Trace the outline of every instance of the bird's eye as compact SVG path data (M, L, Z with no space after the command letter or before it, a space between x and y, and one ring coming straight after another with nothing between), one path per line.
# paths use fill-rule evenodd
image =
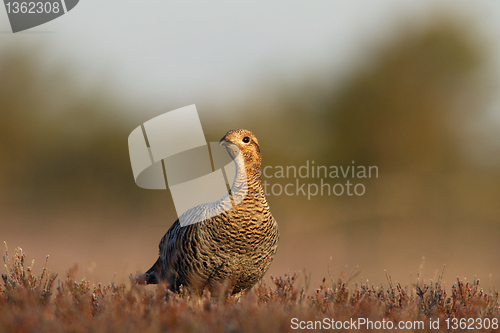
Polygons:
M247 135L246 137L244 137L242 141L245 143L247 143L251 140L250 139Z

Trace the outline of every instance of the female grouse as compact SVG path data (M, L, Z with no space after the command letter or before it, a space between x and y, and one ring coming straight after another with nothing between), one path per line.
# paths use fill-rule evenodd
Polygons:
M230 130L220 141L236 164L236 176L230 191L227 195L214 203L204 204L191 208L174 223L162 239L159 246L159 257L155 264L145 273L140 275L137 279L139 283L154 284L165 280L172 291L177 291L181 285L196 293L202 293L206 287L213 292L222 284L226 283L232 295L249 289L261 279L269 267L276 252L279 235L277 224L270 211L261 182L261 155L257 139L249 130ZM205 219L203 214L214 209L218 210L218 215ZM202 222L188 224L192 217Z

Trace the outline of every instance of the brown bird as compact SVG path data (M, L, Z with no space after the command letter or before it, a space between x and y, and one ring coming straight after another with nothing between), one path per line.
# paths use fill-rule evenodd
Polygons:
M138 276L137 281L140 283L155 284L161 281L166 281L172 291L178 291L181 285L192 292L200 294L206 288L213 292L225 284L228 288L228 292L234 294L248 290L260 280L268 269L276 253L279 235L277 222L272 215L261 182L261 159L260 148L256 137L248 130L239 129L229 131L220 141L236 164L236 176L230 191L226 196L215 202L201 205L192 208L185 213L171 226L159 244L159 257L155 264L145 273ZM220 214L204 220L204 213L215 210ZM189 224L191 218L201 222Z

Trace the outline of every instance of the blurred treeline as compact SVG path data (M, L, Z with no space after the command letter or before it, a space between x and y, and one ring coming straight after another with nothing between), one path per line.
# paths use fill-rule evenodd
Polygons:
M293 83L294 88L287 89L287 82L282 82L274 93L274 99L262 103L251 96L242 114L258 115L252 125L260 129L260 137L267 137L275 150L270 154L274 164L285 161L316 157L318 164L335 165L349 165L353 159L359 165L377 165L386 172L417 171L422 172L449 171L463 165L468 156L463 144L470 136L470 126L483 116L493 82L488 74L490 62L488 46L475 33L472 26L465 26L447 19L441 22L433 22L424 27L403 26L398 33L388 40L368 48L365 55L341 79L329 76L329 71L305 78L302 83Z
M127 136L136 125L127 106L106 95L112 90L96 77L96 85L85 86L72 76L71 68L67 65L47 66L41 62L43 49L39 47L24 49L3 47L0 52L0 196L2 209L11 208L57 210L80 208L90 210L115 208L122 209L132 204L136 209L143 204L152 205L158 197L135 186L128 157Z
M341 79L332 77L330 71L316 72L299 83L280 82L264 85L263 91L249 94L248 99L221 111L212 105L196 102L208 140L214 141L232 127L245 127L254 131L263 145L266 165L303 165L306 160L314 160L319 165L375 165L379 167L379 180L372 181L375 188L386 187L375 191L380 198L393 199L382 195L391 190L394 197L398 197L398 185L413 193L424 185L422 195L430 200L449 195L457 196L457 187L463 192L450 209L470 199L493 214L498 211L494 197L500 197L499 169L486 169L472 159L466 150L472 146L471 125L481 118L492 87L492 79L487 75L489 68L488 47L471 27L451 20L444 20L417 27L406 26L376 47L367 47L367 52ZM144 111L131 109L108 95L104 84L83 88L66 67L48 69L39 62L39 50L3 48L0 52L0 197L4 207L52 207L135 208L171 202L164 192L142 190L134 184L128 155L127 138L131 130L149 118L133 117ZM174 109L165 105L157 114Z

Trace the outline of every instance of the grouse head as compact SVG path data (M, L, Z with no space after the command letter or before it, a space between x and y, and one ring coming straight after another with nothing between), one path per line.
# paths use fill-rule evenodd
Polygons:
M249 167L253 169L260 169L261 157L259 144L257 139L253 133L247 130L241 129L235 129L227 132L224 137L220 140L220 144L226 147L226 149L231 157L235 160L240 152L241 152L245 165L248 168Z

